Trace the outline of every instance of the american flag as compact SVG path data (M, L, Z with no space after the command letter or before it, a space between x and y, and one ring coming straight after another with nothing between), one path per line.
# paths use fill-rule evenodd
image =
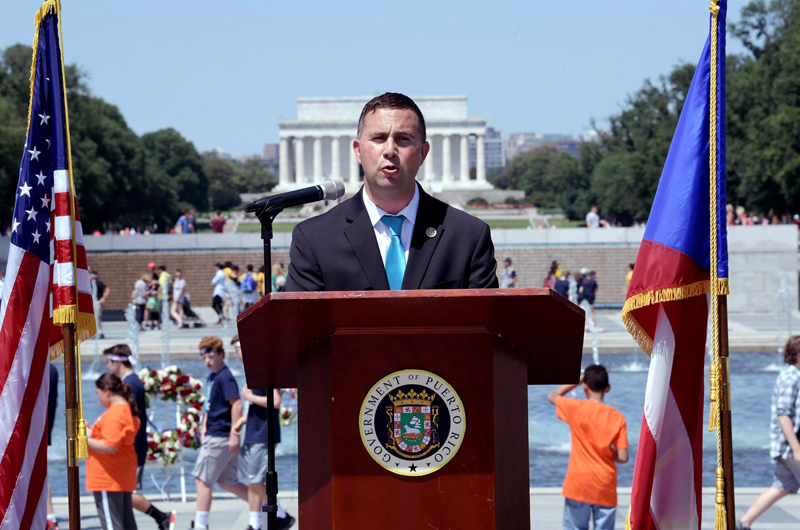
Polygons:
M82 340L94 334L95 328L85 251L75 202L75 231L77 239L74 251L72 240L73 231L69 205L70 189L67 118L56 2L48 2L37 12L32 69L32 88L28 124L15 202L7 270L0 306L0 479L0 529L44 528L46 515L47 447L47 412L50 352L57 354L62 346L60 323L76 322Z
M707 40L687 95L664 168L638 255L623 311L623 320L633 337L651 357L645 396L643 418L635 464L630 509L625 528L635 530L699 530L701 517L702 460L705 344L711 282L715 280L720 294L727 294L726 194L725 171L725 0L720 0L718 18L710 17L718 25L716 86L711 86L712 37ZM716 148L716 202L711 200L712 140ZM717 241L716 274L711 269L711 239ZM711 128L712 90L716 99L716 120ZM717 218L712 230L712 210Z

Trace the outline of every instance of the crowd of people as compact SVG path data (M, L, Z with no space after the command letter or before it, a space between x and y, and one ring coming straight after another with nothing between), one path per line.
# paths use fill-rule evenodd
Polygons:
M179 328L184 326L184 319L190 303L190 297L186 289L186 283L181 269L176 269L173 277L164 265L156 267L155 262L149 262L148 271L140 276L135 282L130 298L135 307L135 318L140 331L148 330L161 329L162 324L163 304L168 304L170 318L174 320L175 324ZM97 316L98 326L101 326L102 311L100 316ZM95 276L98 272L92 271Z
M595 304L596 294L599 288L596 278L596 272L586 267L582 267L579 271L574 274L567 270L561 270L558 261L552 261L541 287L551 288L561 296L580 306L588 306L586 329L589 330L591 325L596 333L604 330L596 325L595 314ZM513 265L512 257L506 257L503 261L504 266L502 272L500 283L500 288L516 288L519 277ZM631 263L631 272L634 267ZM631 280L629 275L627 281Z
M253 265L248 264L242 272L239 266L229 261L216 263L216 272L211 281L213 286L212 299L212 307L218 316L217 325L222 325L227 321L233 320L242 311L248 308L269 292L283 292L286 285L286 274L282 263L273 265L269 285L266 282L265 269L262 264L256 273Z

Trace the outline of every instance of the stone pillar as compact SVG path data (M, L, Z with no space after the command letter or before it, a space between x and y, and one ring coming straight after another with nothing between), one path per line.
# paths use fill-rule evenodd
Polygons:
M339 180L342 179L342 176L340 160L340 141L338 136L333 136L331 143L331 178Z
M279 186L284 189L290 185L290 172L289 149L289 138L280 138L279 159Z
M467 135L461 135L460 148L460 182L465 183L469 181L469 140Z
M305 168L305 142L304 144L305 137L297 137L295 144L295 184L298 185L306 181Z
M354 138L350 140L349 153L350 151L349 160L349 174L348 185L352 188L357 188L359 185L359 163L355 155L355 151L353 148L353 143L356 139Z
M485 153L485 135L481 134L477 136L476 145L476 182L487 184L486 176Z
M435 162L434 157L433 140L432 136L429 141L430 149L425 161L423 165L424 171L424 181L429 187L434 181L435 177L434 166Z
M322 137L316 135L313 142L313 178L312 183L317 184L321 183L323 180L322 153Z
M443 135L442 140L442 183L451 183L453 180L451 154L451 139L449 135Z

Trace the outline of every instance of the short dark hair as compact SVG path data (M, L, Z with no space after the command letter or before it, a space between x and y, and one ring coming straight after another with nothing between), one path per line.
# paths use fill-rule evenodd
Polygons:
M800 336L796 335L789 338L784 348L784 362L787 364L792 365L796 364L798 355L800 352Z
M399 93L395 93L387 92L370 100L364 107L359 118L357 132L357 138L360 139L362 133L364 120L367 114L374 112L378 109L405 109L412 110L416 115L418 119L418 125L422 145L426 140L426 127L424 117L416 103L409 97Z
M253 266L252 264L248 264L246 267L247 271L253 271Z
M158 268L158 270L166 271L166 266L162 265L161 264Z
M594 365L590 365L584 372L584 382L593 392L604 392L609 386L609 379L607 370L604 366L598 364Z

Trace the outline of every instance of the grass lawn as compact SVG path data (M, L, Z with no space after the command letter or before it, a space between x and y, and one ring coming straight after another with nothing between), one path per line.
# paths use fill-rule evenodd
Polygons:
M525 229L530 226L530 222L526 219L505 219L495 220L489 219L491 220L485 220L491 229Z
M570 220L566 218L551 218L547 221L551 224L549 225L559 228L585 227L585 222L580 220Z
M237 228L237 233L243 233L260 232L261 227L260 223L240 223ZM282 222L278 223L273 223L273 232L291 232L294 228L297 223L287 222Z

